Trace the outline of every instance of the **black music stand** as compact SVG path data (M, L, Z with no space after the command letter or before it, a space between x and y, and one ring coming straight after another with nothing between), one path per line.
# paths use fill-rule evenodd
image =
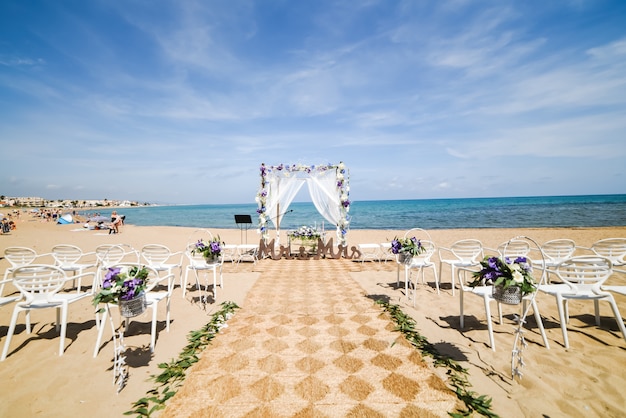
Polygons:
M252 223L252 220L250 215L234 215L236 224L237 224L240 229L241 238L242 244L243 242L243 231L245 227L246 235L246 242L245 242L247 245L247 231Z

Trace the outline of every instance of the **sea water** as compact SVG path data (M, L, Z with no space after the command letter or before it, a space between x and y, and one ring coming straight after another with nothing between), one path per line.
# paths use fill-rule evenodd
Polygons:
M353 201L349 212L351 229L381 229L404 230L416 227L427 229L485 228L626 226L626 195L588 195L582 196L519 197L403 200ZM257 204L241 204L132 207L117 210L126 217L126 223L141 226L176 226L223 229L238 228L256 229L258 223ZM295 229L303 225L335 229L317 211L312 202L294 202L287 208L280 208L284 215L280 226L282 230ZM237 224L233 215L250 215L253 224ZM108 216L110 212L102 210L101 214Z

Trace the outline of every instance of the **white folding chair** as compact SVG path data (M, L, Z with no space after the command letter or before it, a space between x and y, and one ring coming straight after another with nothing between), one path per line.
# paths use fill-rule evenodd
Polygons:
M224 260L220 256L215 263L207 263L203 255L195 250L198 239L203 239L210 242L213 238L212 233L205 229L198 229L192 233L186 247L185 254L188 262L185 268L185 272L182 287L182 295L184 299L187 290L187 286L189 278L189 274L193 272L195 278L197 289L201 290L199 279L199 273L211 271L213 274L213 296L216 300L217 280L219 270L220 287L223 287L222 265ZM202 294L203 301L206 301L206 296Z
M451 269L451 275L452 295L455 296L455 277L456 275L455 268L462 267L471 267L479 265L480 261L484 257L482 241L474 239L465 239L454 242L450 247L438 247L438 253L440 261L440 273L442 270L442 265L445 264L449 265Z
M55 264L67 273L72 272L74 276L80 277L85 271L91 268L95 268L97 264L96 260L87 263L83 258L90 256L95 256L95 252L91 252L85 253L77 246L69 244L59 244L52 247L51 254L55 260ZM72 285L76 288L77 292L80 293L82 284L80 279L78 279L78 286L75 278Z
M26 312L27 333L30 333L30 311L51 308L56 308L57 313L55 327L60 332L59 351L59 356L63 356L67 324L68 308L70 304L76 302L89 295L89 293L58 293L70 279L61 268L51 265L30 265L16 268L11 274L13 283L21 292L23 300L17 302L13 312L0 362L6 359L18 317L20 312ZM95 273L89 272L82 275L89 275Z
M602 285L613 272L611 260L605 257L597 256L576 256L559 263L555 270L556 274L562 282L558 284L543 284L538 286L539 290L556 298L565 348L569 348L569 342L567 332L567 325L569 318L568 300L590 300L594 302L595 319L596 325L600 327L599 301L607 301L611 307L619 328L626 341L626 328L616 303L611 293L602 290Z
M159 244L148 244L143 246L140 252L141 255L146 262L148 266L160 273L165 271L169 275L174 273L175 269L178 269L179 278L181 275L182 266L182 261L184 254L182 251L172 252L167 246ZM176 261L176 256L179 259Z

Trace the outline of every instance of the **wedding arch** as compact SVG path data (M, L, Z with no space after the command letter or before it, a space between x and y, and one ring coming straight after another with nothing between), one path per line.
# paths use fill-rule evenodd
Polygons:
M258 206L257 212L259 216L259 229L265 241L269 238L268 222L272 222L278 239L280 231L280 223L289 206L302 186L306 183L313 203L320 214L332 225L336 225L337 237L342 245L346 245L346 237L349 227L349 173L343 162L335 165L331 164L314 166L300 165L287 165L267 166L263 163L260 167L261 184L256 199Z

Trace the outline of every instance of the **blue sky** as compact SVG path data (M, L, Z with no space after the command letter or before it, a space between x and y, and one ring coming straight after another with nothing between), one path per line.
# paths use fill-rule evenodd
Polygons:
M125 199L163 203L253 203L259 182L259 165L344 163L350 170L351 200L406 199L626 193L626 2L621 0L481 1L304 0L166 1L42 1L2 0L0 10L0 194L11 196L39 196L49 199Z

